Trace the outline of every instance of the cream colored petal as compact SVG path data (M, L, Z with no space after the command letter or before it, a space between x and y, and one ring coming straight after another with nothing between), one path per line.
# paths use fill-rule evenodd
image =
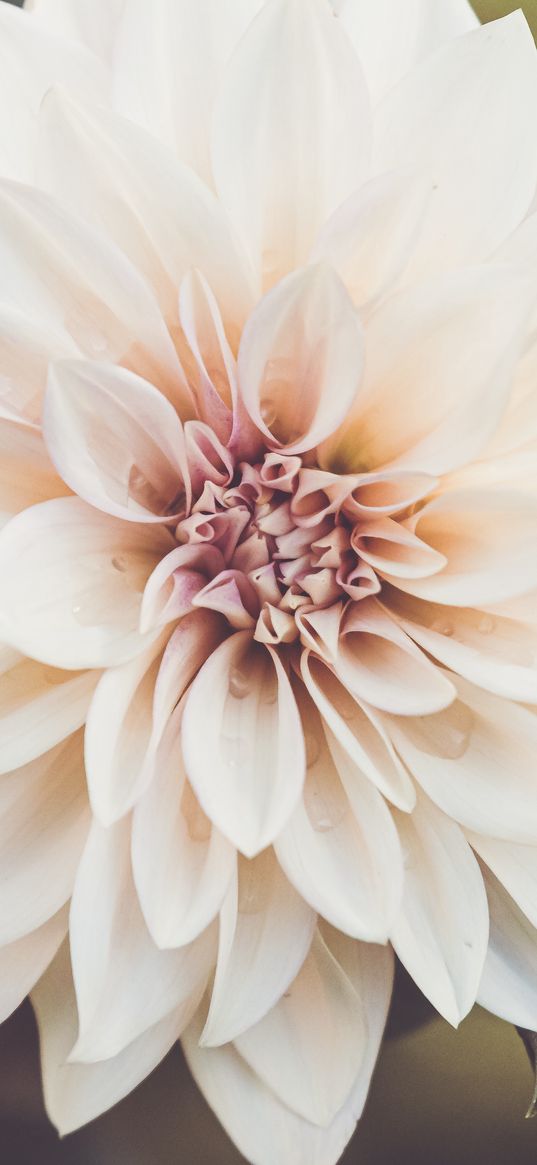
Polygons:
M7 304L1 304L0 309L0 417L25 422L30 425L40 423L42 399L45 390L50 359L75 358L79 353L76 346L64 330L53 331L42 322Z
M42 755L83 725L100 673L89 671L75 673L52 668L24 657L8 649L0 649L0 774L22 766Z
M39 430L16 419L8 419L0 416L0 526L16 514L35 504L65 495L70 491L53 465Z
M537 1029L537 931L489 869L483 866L483 875L487 891L490 915L490 936L489 947L477 998L479 1003L490 1011L511 1023L533 1031Z
M116 30L126 0L94 0L89 6L85 0L25 0L25 9L52 32L74 38L104 60L111 59Z
M53 959L67 932L68 926L68 907L63 907L60 911L40 927L14 942L4 945L0 950L0 1022L4 1021L21 1003Z

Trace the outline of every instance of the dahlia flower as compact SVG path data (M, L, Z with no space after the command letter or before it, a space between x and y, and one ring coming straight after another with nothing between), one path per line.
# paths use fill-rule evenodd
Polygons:
M23 12L1 3L0 203L1 689L0 1012L6 1017L29 991L38 1018L46 1108L61 1133L80 1127L130 1091L180 1038L197 1084L246 1159L255 1165L334 1165L363 1109L388 1010L395 952L439 1013L456 1026L477 1001L529 1030L537 1028L537 393L537 136L537 63L532 37L520 12L482 28L464 0L35 0Z

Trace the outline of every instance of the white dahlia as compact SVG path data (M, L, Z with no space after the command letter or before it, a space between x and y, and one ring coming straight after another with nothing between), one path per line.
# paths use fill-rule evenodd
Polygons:
M392 992L393 950L440 1013L456 1025L476 1001L525 1028L537 1028L537 213L537 59L529 29L520 13L482 28L463 0L35 0L26 12L0 4L0 493L1 770L0 789L0 1012L5 1017L30 990L40 1029L44 1090L49 1115L63 1133L90 1121L134 1087L179 1038L200 1088L247 1160L257 1165L334 1165L363 1108Z

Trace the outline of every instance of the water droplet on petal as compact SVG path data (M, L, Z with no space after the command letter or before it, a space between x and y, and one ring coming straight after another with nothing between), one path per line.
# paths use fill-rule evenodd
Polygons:
M114 569L120 573L124 573L127 569L128 565L128 561L126 557L122 555L118 555L113 557L111 561Z
M443 617L436 620L431 624L431 630L446 637L451 637L454 633L454 628L453 624Z
M308 774L304 790L304 803L311 825L316 832L324 833L329 831L339 826L349 811L349 803L338 776L333 770L325 771L324 766L319 766L314 775Z
M268 397L261 400L260 411L261 417L267 428L271 428L275 423L277 416L277 412L276 405L273 399Z
M234 666L230 669L228 686L229 694L235 699L241 700L247 696L251 690L251 685L248 676L239 668Z
M237 736L229 737L224 736L222 739L222 759L229 769L238 771L244 765L248 758L249 752L246 741L242 738Z
M419 750L429 755L448 760L460 759L466 751L470 743L475 721L474 714L468 706L458 700L442 712L422 717L418 717L408 724L407 732Z
M479 632L486 635L492 633L496 626L496 621L490 614L484 613L478 624L478 628Z

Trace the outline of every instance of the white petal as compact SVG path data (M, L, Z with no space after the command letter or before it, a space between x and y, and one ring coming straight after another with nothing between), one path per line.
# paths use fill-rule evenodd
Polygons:
M52 84L60 82L89 100L102 100L109 88L109 76L102 63L74 41L58 36L22 11L3 3L0 7L0 75L1 79L0 102L0 170L3 175L26 181L34 180L37 145L37 116L42 98Z
M407 771L397 754L379 715L367 706L357 701L330 670L310 652L304 652L301 659L301 674L308 691L318 708L327 726L353 762L381 792L389 800L399 808L410 811L415 803L415 790Z
M394 811L405 858L405 885L401 910L392 932L392 941L397 954L422 991L445 1018L456 1026L471 1008L475 1000L487 948L488 920L486 896L478 865L460 828L422 796L410 816Z
M279 832L293 810L301 791L305 771L304 744L299 714L285 670L277 654L271 649L252 642L250 632L244 631L234 635L213 652L192 684L185 706L182 733L184 761L187 774L204 810L218 828L247 856L251 857L266 847Z
M108 826L125 814L143 793L152 775L150 746L153 727L152 709L155 684L165 640L164 635L134 659L118 667L107 669L98 683L88 712L85 734L85 762L89 795L93 813L103 825Z
M415 533L449 560L445 568L436 575L421 579L392 579L388 573L386 578L404 591L438 603L477 607L493 604L528 592L537 586L537 556L534 551L537 528L537 507L531 494L508 489L462 488L447 491L427 504L413 521Z
M80 864L73 893L70 916L70 943L79 1019L79 1035L70 1058L84 1062L112 1058L145 1031L173 1010L183 1006L185 1025L189 1022L203 994L214 955L214 934L208 931L194 943L175 951L161 951L155 946L143 920L132 879L130 856L131 823L127 818L107 831L94 821Z
M199 805L186 778L182 758L180 727L182 708L178 708L171 716L154 759L152 780L147 790L137 803L133 816L132 851L133 875L145 920L154 940L160 948L181 946L197 937L217 915L235 868L235 850L212 824Z
M125 369L89 361L66 361L51 365L43 411L43 429L49 453L61 476L75 493L90 504L114 516L133 521L169 521L182 515L189 502L190 489L182 426L172 406L161 393L144 379Z
M0 783L0 944L13 942L37 928L54 915L70 896L78 863L89 825L89 816L84 775L81 733L77 734L31 763L2 776Z
M75 668L96 667L117 664L135 656L147 642L137 631L142 591L152 568L174 543L165 529L123 522L94 510L78 499L69 497L43 503L20 514L0 534L0 630L3 639L24 653L57 667Z
M450 39L476 27L478 21L467 0L443 0L439 3L431 0L374 0L332 0L362 62L371 95L376 102L424 58L428 56Z
M266 287L305 261L320 226L342 200L360 185L368 169L370 145L370 122L367 93L358 59L325 0L269 0L238 46L226 71L215 110L212 143L212 159L218 192L238 231L243 236Z
M209 131L212 108L224 67L236 44L262 4L262 0L196 0L195 5L188 0L155 0L149 10L144 0L128 0L117 37L114 64L114 95L117 106L128 118L146 127L168 147L170 151L209 181L211 173L209 150Z
M85 0L25 0L25 10L29 12L53 32L71 37L79 41L101 58L108 60L111 56L115 32L126 0L96 0L89 7Z
M471 830L501 839L528 844L537 843L537 811L534 774L537 743L537 717L522 707L480 690L462 679L453 676L460 698L449 708L435 715L412 719L389 718L386 723L396 747L410 771L444 812Z
M42 1076L47 1113L61 1134L69 1133L106 1111L136 1087L161 1061L175 1042L182 1027L183 1015L182 1007L143 1033L116 1057L100 1063L90 1064L68 1063L67 1059L77 1035L77 1010L69 960L69 950L66 942L49 969L34 989L31 996L39 1027Z
M483 872L488 896L490 916L490 936L489 947L477 998L479 1003L493 1013L512 1023L532 1031L537 1030L537 931L491 872L483 866Z
M277 1004L299 972L310 947L316 920L315 915L286 879L271 850L267 850L252 861L239 859L238 876L230 887L221 911L218 961L208 1017L202 1036L202 1044L209 1046L221 1045L234 1039L255 1024Z
M377 110L375 125L375 167L378 173L400 165L414 169L422 168L429 174L433 193L428 214L412 266L412 276L483 260L517 226L530 206L537 180L537 150L531 113L537 99L537 72L534 40L522 13L518 12L455 39L431 56L388 94Z
M306 742L307 772L303 798L275 842L276 854L290 881L315 910L346 934L371 941L386 941L398 907L402 888L402 865L399 845L392 820L383 799L327 730L326 739L321 719L312 701L303 690L297 694Z
M199 670L225 636L223 622L215 613L204 610L193 612L181 619L166 647L155 685L153 714L154 724L153 744L159 742L174 709Z
M359 387L363 365L363 334L361 322L341 281L328 265L318 264L290 274L264 297L248 321L242 337L238 363L239 385L242 398L252 420L272 445L293 453L311 449L336 429L346 415Z
M152 290L118 247L100 232L69 213L63 206L34 187L3 181L0 185L0 262L2 270L2 297L9 305L38 319L55 333L65 330L85 357L123 364L144 376L174 399L182 371L176 352Z
M536 295L531 278L523 269L490 266L446 273L395 294L380 305L368 321L364 383L351 415L339 434L335 434L322 457L327 465L335 460L349 473L388 465L437 475L465 464L482 449L495 430L508 401L512 378Z
M182 277L194 266L201 269L220 303L230 337L234 341L252 304L245 261L240 257L224 213L217 200L191 170L161 146L153 136L128 120L98 107L79 105L61 90L54 90L48 94L41 111L41 149L39 171L40 183L74 212L111 236L154 289L169 326L178 326L177 294ZM185 47L185 26L190 22L185 18L174 54L174 69L179 70L177 51ZM142 77L148 76L148 41L142 46L145 57L143 74L137 76L138 91ZM154 32L159 21L154 6L149 18L149 29ZM150 83L156 93L159 76L153 72ZM191 125L195 118L195 109L191 106L187 115ZM211 36L204 39L213 43L214 23ZM184 386L185 407L189 394ZM138 6L133 0L128 13Z
M4 1021L20 1004L46 969L54 957L67 932L68 924L68 912L65 906L42 926L19 939L0 948L0 1022Z
M265 1084L293 1111L315 1124L328 1126L349 1095L363 1060L367 1038L363 1005L346 975L318 932L314 938L310 952L296 978L282 999L256 1026L251 1028L235 1041L238 1051Z
M469 842L482 860L490 869L532 924L537 927L537 847L502 841L469 831L465 831Z
M33 424L40 422L42 398L45 390L49 363L51 359L61 359L77 356L77 347L62 328L56 332L39 321L7 304L1 304L0 309L0 416Z
M414 599L394 590L389 593L385 590L382 597L406 632L427 652L453 671L459 673L478 686L510 699L537 703L537 676L535 665L537 658L537 629L527 622L509 617L509 605L504 616L483 610L443 606Z
M51 668L10 652L10 658L4 658L4 652L0 647L0 774L19 767L39 757L79 728L84 723L99 673L89 671L76 674Z
M0 416L0 527L12 516L37 503L59 497L68 493L68 489L53 466L39 430L16 419L8 419Z

